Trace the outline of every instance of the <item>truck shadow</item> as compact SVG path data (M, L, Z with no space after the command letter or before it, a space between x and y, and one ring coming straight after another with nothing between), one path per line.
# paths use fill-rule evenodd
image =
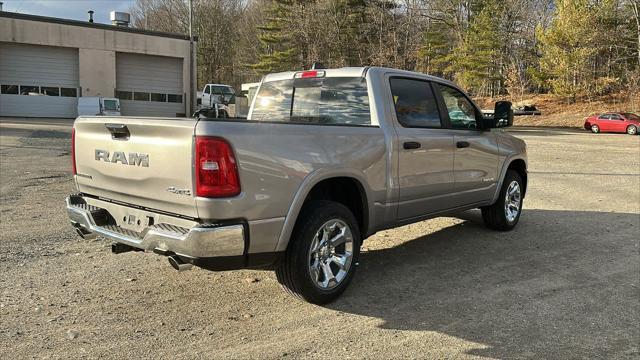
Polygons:
M526 210L516 230L506 233L485 230L478 210L461 214L462 223L404 243L400 246L361 253L359 272L350 287L340 300L329 306L335 310L378 318L384 321L381 328L418 331L435 331L479 344L467 354L497 358L520 358L633 357L638 355L638 341L640 330L638 274L640 270L637 234L640 223L640 214L576 211Z

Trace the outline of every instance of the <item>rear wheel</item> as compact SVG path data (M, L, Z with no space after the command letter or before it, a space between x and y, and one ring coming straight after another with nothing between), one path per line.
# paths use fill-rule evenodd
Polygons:
M518 222L522 211L523 197L524 195L522 178L516 171L508 170L503 183L500 193L496 202L492 205L481 208L483 220L486 226L492 229L503 231L507 231L513 229Z
M629 125L626 129L626 133L630 135L635 135L637 134L637 130L636 126L632 125Z
M592 133L599 133L600 131L600 129L598 125L592 125L591 128Z
M356 219L349 209L338 203L327 201L314 201L306 206L300 216L300 221L297 225L283 260L276 270L276 277L286 291L309 302L320 305L328 303L339 297L353 278L359 253L361 239Z

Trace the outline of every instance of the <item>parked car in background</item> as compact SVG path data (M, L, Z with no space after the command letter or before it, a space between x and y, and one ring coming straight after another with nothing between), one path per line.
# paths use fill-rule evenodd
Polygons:
M202 90L202 94L201 103L202 107L210 107L215 103L230 103L235 93L234 88L228 85L220 84L206 84Z
M624 112L608 112L597 115L591 115L585 119L584 128L590 130L594 133L606 132L621 133L626 133L630 135L634 135L638 134L638 130L640 127L640 116L632 113Z
M121 116L119 99L115 98L97 97L80 97L78 100L78 116L88 115L89 116Z

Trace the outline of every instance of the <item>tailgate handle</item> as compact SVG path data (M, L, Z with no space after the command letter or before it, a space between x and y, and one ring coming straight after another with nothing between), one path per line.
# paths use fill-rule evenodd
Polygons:
M107 123L109 124L105 124L106 128L110 131L112 139L117 140L128 140L130 136L130 133L126 125L122 124L113 124Z

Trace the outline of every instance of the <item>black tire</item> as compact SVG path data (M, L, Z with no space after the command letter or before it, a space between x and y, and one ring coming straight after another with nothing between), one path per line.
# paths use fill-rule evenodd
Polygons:
M515 170L508 170L501 188L498 198L495 203L489 206L481 208L482 215L485 225L489 228L501 231L508 231L513 229L517 224L521 215L524 193L524 185L521 177ZM505 206L507 190L513 181L517 181L520 189L519 208L517 215L513 220L509 220L507 217Z
M629 125L626 129L626 133L630 135L636 135L637 133L637 127L633 125Z
M338 298L347 287L354 276L359 255L361 241L360 234L356 219L349 209L341 204L329 201L315 201L306 205L300 215L282 262L276 267L276 276L283 288L292 295L318 305L326 304ZM334 287L330 289L323 289L317 286L310 273L308 260L311 245L316 234L322 226L333 219L338 219L344 222L350 228L353 241L351 263L343 279Z
M600 133L600 129L598 125L592 125L591 128L592 133L596 133L594 134Z

